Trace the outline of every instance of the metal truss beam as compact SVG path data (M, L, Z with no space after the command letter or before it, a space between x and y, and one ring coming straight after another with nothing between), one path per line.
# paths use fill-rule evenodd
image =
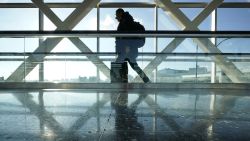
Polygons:
M209 59L203 58L205 59L201 59L183 58L180 59L176 58L170 59L166 58L162 61L171 62L197 62L195 61L200 62L211 62L209 63L213 62ZM45 58L44 61L63 61L61 62L70 61L77 61L81 62L84 61L88 61L90 60L86 58L81 59L75 58L67 58L66 60L63 58ZM250 62L250 59L242 59L238 58L240 59L228 59L232 62ZM0 61L13 61L11 62L16 61L23 61L23 59L18 59L6 58L2 58L4 59L0 59ZM154 59L146 58L140 58L136 60L139 61L149 61L149 62L153 60ZM114 58L105 58L101 59L103 62L108 61L114 61Z
M70 30L62 31L63 30L57 31L14 31L6 30L4 31L0 31L0 37L3 38L16 38L14 37L21 38L32 38L53 37L63 37L67 38L70 37L93 38L100 37L104 38L119 37L132 37L136 36L140 37L157 38L250 38L250 31L184 31L178 31L164 30L158 31L148 30L142 33L134 32L119 32L119 33L113 30L94 31L84 30L80 30L68 31ZM55 24L57 21L57 19L55 19ZM58 20L60 24L60 19L58 19Z
M53 17L54 21L57 25L58 26L57 30L66 30L71 29L88 13L91 9L91 5L95 5L98 1L94 1L90 2L90 0L84 2L62 23L60 19L56 17L56 16L53 12L49 12L49 9L39 1L37 1L39 6L46 12L49 17ZM21 64L16 70L8 79L10 81L22 80L26 75L27 74L21 75L25 72L29 73L31 71L37 66L39 62L40 62L44 59L45 55L34 55L27 58L24 63ZM34 51L37 52L49 52L64 38L56 38L52 39L47 39ZM60 133L64 132L60 125L55 125L59 129L55 129L53 125L52 128L54 132L58 132L59 131ZM26 98L23 104L23 105L27 105L27 103L34 103L33 100L27 99ZM57 123L52 116L48 120L55 124ZM23 99L21 99L19 95L15 95L15 96L20 102L24 101ZM33 105L28 106L32 109L37 106L33 104ZM29 67L25 70L24 71L25 67L28 63Z
M159 5L163 5L162 9L165 11L170 11L171 16L175 19L178 24L184 26L184 30L199 30L197 27L207 16L223 2L223 0L217 1L215 0L210 3L192 22L169 0L161 1L163 0L157 0ZM147 72L152 72L162 61L163 57L156 57L155 59L148 64L144 70L147 74ZM171 52L186 38L176 38L161 52ZM234 70L226 73L231 76L229 76L233 81L238 82L245 82L239 77L238 77L241 73L236 70L236 73ZM231 68L231 69L237 69L236 67L231 67L235 65L231 64L228 64L220 55L220 58L213 58L218 63L216 64L221 63L218 65L223 65L223 67L229 67L225 65L230 65ZM220 53L220 51L216 49L216 52L213 52L215 49L211 51L203 44L202 43L203 50L204 48L213 53ZM150 101L154 101L152 98L146 95L147 101L145 101L146 103L150 105ZM138 76L133 80L137 80L139 78ZM177 133L179 128L174 128L172 129L176 129ZM212 45L212 43L208 38L207 41L210 41ZM233 72L233 75L229 74ZM226 68L226 69L230 69L230 68ZM236 74L237 77L235 77ZM173 127L175 127L174 124Z
M152 105L152 101L148 101L147 103L151 103ZM37 58L36 56L35 59L38 59L40 57ZM79 126L77 123L77 128ZM57 22L60 23L60 22L61 21ZM150 98L149 100L151 100ZM59 30L59 29L58 28L58 30ZM58 39L59 39L59 38L58 37ZM60 41L59 40L59 42L60 42ZM75 127L74 128L75 130Z
M53 17L53 22L58 26L56 30L69 30L73 28L93 7L95 5L100 1L98 0L93 1L89 0L84 1L77 9L73 11L69 17L63 22L52 12L51 13L49 8L40 1L36 0L32 0L35 2L33 3L37 2L37 4L40 9L40 10L44 11L49 18ZM27 58L24 63L20 65L17 69L17 70L7 79L12 81L21 80L26 76L26 74L22 75L25 71L28 73L33 70L35 66L44 59L45 55L34 55ZM43 42L41 44L35 51L36 52L49 52L64 38L56 38L52 39L47 39ZM90 50L83 44L79 47L78 43L81 43L80 39L71 38L70 40L76 45L77 44L81 51L85 51L89 52L92 50ZM69 132L71 133L64 132L60 125L57 125L58 129L52 128L52 130L56 130L53 132L58 132L62 134L62 132L66 135L70 134L72 133L71 129ZM25 105L28 103L34 103L33 100L29 99L25 99L25 101L24 100L19 98L21 96L19 95L15 95L16 98L20 101L24 101L22 104ZM98 63L99 60L92 56L90 56L89 59ZM49 120L53 123L57 123L57 122L54 118L50 116L50 118L45 120ZM24 68L27 64L29 65L28 70L23 70L26 68ZM31 110L35 108L32 107L37 107L37 106L33 104L34 105L28 106L31 107ZM65 136L65 137L67 141L67 136ZM29 93L27 96L30 97ZM80 138L82 137L78 137L76 138ZM85 123L81 124L82 125Z
M180 26L185 26L184 30L199 30L197 26L219 5L223 2L223 0L213 1L195 18L192 22L169 0L161 1L163 0L157 0L157 2L165 6L161 8L165 11L170 11L171 15L176 21ZM222 56L215 56L213 58L217 65L219 65L231 80L237 83L241 83L246 81L242 78L242 74L234 65L234 64ZM195 41L197 41L199 45L203 50L203 51L211 53L221 53L212 43L209 39L195 39ZM175 39L161 52L169 51L167 52L171 52L186 38L177 38L179 39ZM147 66L144 70L148 72L151 72L153 68L154 68L161 63L161 58L156 58L154 62L152 62L148 65L149 67L148 69ZM154 65L154 67L153 67L149 65Z
M78 38L73 38L67 38L82 52L86 52L90 54L88 55L87 53L86 55L91 62L95 65L108 77L109 77L110 71L108 67L99 59L98 55L95 56L89 48ZM71 24L72 20L65 20L65 22L61 22L59 18L55 15L51 9L43 3L37 0L33 0L34 3L38 6L40 10L44 12L44 13L55 25L59 27L63 24L63 30L65 26L66 27L70 26L70 22ZM86 6L85 8L89 8L91 11L91 7ZM76 19L77 23L79 20L80 19ZM76 17L77 17L77 15L73 16ZM96 4L98 2L97 0ZM97 4L92 5L93 6ZM69 27L72 28L74 27Z
M185 28L189 28L192 30L199 30L198 28L194 28L198 26L199 25L195 25L202 21L204 21L200 19L205 16L206 18L209 13L211 13L208 11L215 9L217 4L220 4L220 1L213 3L213 0L210 4L210 8L209 6L201 13L196 17L199 17L200 15L200 18L196 18L197 20L197 22L192 21L194 22L193 23L176 7L170 2L172 1L164 0L166 1L158 0L159 1L164 5L163 10L168 11L170 11L171 15L172 13L175 20L176 18L176 21L182 24ZM225 58L221 56L220 56L213 58L218 65L225 71L226 71L227 75L235 82L247 82L242 78L240 77L241 73L234 65ZM220 51L215 49L215 47L209 39L202 39L203 40L195 39L199 42L198 43L202 48L205 52L216 52L220 53ZM206 123L205 126L207 127L213 124L213 121ZM210 45L212 44L213 46L210 46L206 47L208 41ZM230 103L234 103L235 101L234 99L232 100L229 98L232 101L228 102ZM223 97L223 100L227 100L228 98L228 97ZM228 111L230 108L226 109L223 109L223 111ZM195 128L193 129L198 129L199 131L199 128ZM150 103L148 102L147 102L148 104ZM203 126L204 127L204 123Z
M45 119L43 122L49 127L57 134L62 134L66 133L59 123L44 109L42 112L40 108L31 98L31 94L23 95L14 94L14 95L22 104L27 106L31 112L36 114L35 115L41 120ZM73 28L87 13L91 10L90 5L92 5L95 3L91 3L90 0L89 0L87 4L86 5L86 1L82 4L65 20L64 24L62 24L56 29L59 30L63 30ZM28 73L32 70L33 70L36 65L38 65L39 62L43 60L45 56L43 55L34 55L27 58L24 63L21 64L16 70L8 79L8 81L12 81L21 80L26 76L26 74L22 75L25 71L23 68L28 64L29 65L28 70L27 68ZM35 52L49 52L63 39L61 38L56 38L52 39L48 39L43 42L42 43ZM60 23L60 19L58 18L56 23ZM52 15L49 16L56 16L52 14L54 13L48 13ZM49 49L46 47L50 46L50 48ZM82 138L80 137L75 137L78 138ZM97 1L93 1L91 2L95 2ZM47 7L42 7L45 8Z
M104 95L102 99L97 103L96 103L89 107L85 114L80 114L84 116L82 116L72 125L70 129L64 129L62 125L53 117L53 113L49 112L45 109L40 107L37 103L33 101L32 96L29 94L24 94L19 92L19 94L13 94L22 104L23 105L28 108L31 113L32 114L33 114L48 127L57 135L63 135L63 136L65 140L69 140L68 137L75 138L83 140L83 137L80 136L76 134L71 134L78 130L77 126L78 127L82 127L87 121L89 119L92 117L97 116L96 108L97 109L98 107L96 106L103 107L109 100L110 102L110 95Z
M50 9L40 1L38 0L33 0L33 2L36 2L43 12L44 11L49 17L53 17L53 22L55 22L58 26L56 30L70 30L80 22L82 18L86 16L87 14L100 0L87 0L82 3L66 18L64 22L60 22L62 21L52 12L50 12ZM9 77L6 81L22 81L25 77L30 72L45 58L45 55L34 55L27 58ZM42 42L41 45L33 52L51 52L51 50L64 38L49 38ZM83 41L75 40L73 38L75 44L79 44ZM86 51L87 47L85 48L80 48L81 51Z
M104 107L106 103L107 104L111 99L111 95L109 94L105 94L100 101L97 101L99 102L94 104L83 114L82 115L82 116L76 120L72 126L68 128L68 135L74 134L73 135L77 132L75 131L78 131L83 125L84 127L84 125L87 121L93 117L97 117L98 115L98 108Z
M51 112L46 111L45 109L41 109L39 105L35 102L32 100L32 96L28 95L30 94L25 94L22 93L18 94L13 94L20 102L23 105L28 108L30 112L36 116L37 116L38 119L42 121L44 120L45 125L54 131L56 135L57 134L59 135L63 133L64 133L64 131L60 124L54 119L51 113Z
M64 83L42 82L24 82L26 83L20 82L4 82L0 83L0 89L3 90L7 90L11 89L15 90L24 90L31 91L35 89L68 89L70 90L75 89L79 89L85 92L117 92L121 91L121 92L125 91L150 93L159 91L158 92L179 91L183 90L196 92L194 91L200 92L200 90L205 90L209 91L209 89L211 89L218 92L224 90L231 90L231 91L235 90L245 92L249 91L250 87L249 88L250 84L246 83L216 83L218 84L212 83L202 83L198 84L198 83L194 84L190 83L152 83L148 84L138 83L79 83ZM229 93L221 93L221 95L226 95Z
M119 7L132 8L153 8L157 6L156 4L150 3L112 3L104 2L106 3L101 3L97 6L100 8L115 8ZM205 8L207 5L207 3L201 2L187 2L189 3L181 2L175 2L177 3L173 3L179 8ZM248 2L224 2L217 8L250 8L250 3ZM32 3L0 3L0 8L38 8ZM80 3L46 3L47 6L51 8L77 8Z
M167 125L178 135L181 133L182 129L180 125L173 119L175 118L173 118L162 109L150 96L147 96L144 100L149 106L152 110L152 111L156 111L156 115L162 119L166 124Z
M195 27L199 25L212 11L214 7L214 3L216 3L213 1L193 20L193 25L188 23L191 21L177 8L170 2L168 2L172 4L171 5L167 10L166 7L161 7L164 8L162 9L167 11L171 9L172 10L170 15L176 20L179 25L183 26L184 30L192 30L194 25L194 27ZM145 67L143 71L147 74L151 73L157 66L161 64L163 60L165 60L167 56L159 56L157 57L156 57ZM185 39L186 38L176 38L168 44L161 52L162 53L170 53L174 51ZM177 13L179 17L180 16L184 18L181 20L171 15ZM182 20L186 23L189 24L189 27L184 27L182 23ZM134 81L138 81L139 77L138 75L134 80ZM156 1L162 5L164 5L158 1ZM217 7L219 4L220 3L217 3Z
M223 96L220 100L220 109L216 108L213 112L212 114L212 118L211 118L207 121L202 122L198 123L195 123L192 128L192 131L195 132L206 132L206 129L210 126L214 124L217 120L218 119L219 119L227 114L227 112L228 112L232 109L233 109L235 105L238 98L239 97L231 96Z

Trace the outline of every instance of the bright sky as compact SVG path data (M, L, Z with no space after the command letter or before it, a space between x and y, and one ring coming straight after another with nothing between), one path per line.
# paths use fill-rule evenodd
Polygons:
M96 76L96 68L91 62L74 62L64 61L62 62L45 62L45 79L51 80L70 79L78 78L80 76ZM1 19L0 26L0 30L38 30L38 9L0 9L0 15ZM218 30L250 30L250 9L218 9ZM0 38L0 52L24 52L22 51L30 52L34 51L38 46L38 40L34 38L30 39L17 38L13 39ZM147 30L154 30L154 9L144 8L146 9L124 9L130 12L135 19L143 24ZM224 52L250 52L248 39L231 39L222 43L219 47ZM100 9L100 30L115 30L118 24L115 18L115 9ZM96 10L92 10L73 30L97 30L97 23ZM158 27L159 30L180 30L174 21L165 13L159 8ZM6 78L16 69L21 62L14 62L0 61L1 68L0 71L0 76L4 76ZM53 50L53 52L76 52L80 51L67 39L65 39L57 45ZM159 69L167 68L178 69L187 69L195 66L194 62L183 65L183 62L169 62L161 64ZM114 52L114 39L110 38L100 38L100 52ZM174 52L196 52L196 44L191 40L185 40ZM69 8L67 9L53 9L57 16L63 21L74 9ZM140 52L155 52L154 43L154 39L147 39L147 43L144 47L140 49ZM203 9L181 9L192 21ZM96 39L81 39L94 53L96 50ZM211 17L209 17L199 26L200 30L211 30ZM159 39L158 44L159 52L173 39ZM53 30L56 28L53 23L51 23L49 19L45 17L45 30ZM38 79L38 66L28 77L27 79L34 80ZM141 67L145 67L149 62L144 61L139 63ZM0 3L9 2L16 2L12 0L8 1L5 0ZM209 68L211 64L203 64ZM134 71L130 71L130 74L135 75ZM105 0L105 2L110 2L113 0ZM71 0L74 2L80 2L76 0ZM109 66L109 62L105 62L108 66ZM141 2L145 0L137 0ZM22 2L29 2L28 0ZM203 51L199 50L197 51L201 52ZM65 57L60 57L66 59Z

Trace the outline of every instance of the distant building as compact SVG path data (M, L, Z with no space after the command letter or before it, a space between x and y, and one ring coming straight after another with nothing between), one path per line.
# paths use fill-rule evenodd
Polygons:
M188 73L191 74L197 74L195 73L200 74L204 74L208 73L208 71L206 67L199 67L199 66L196 68L189 68Z
M193 78L194 80L196 74L199 75L207 75L209 73L206 67L199 67L199 66L196 68L190 68L187 70L177 70L169 68L166 68L158 71L157 76L157 81L160 82L172 82L176 83L186 81L188 81L186 80L183 79L189 79L187 80L189 81L193 81ZM201 76L204 77L206 79L207 76Z
M166 69L160 70L158 72L158 76L162 77L166 76L170 77L177 76L181 76L181 75L189 72L186 70L178 70L167 68Z
M206 67L199 67L199 66L196 68L190 68L187 70L177 70L169 68L163 69L158 71L158 76L180 76L184 75L197 74L195 73L200 74L205 74L209 73Z

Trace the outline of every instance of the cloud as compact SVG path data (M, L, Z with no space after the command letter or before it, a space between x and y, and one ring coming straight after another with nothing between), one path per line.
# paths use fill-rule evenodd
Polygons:
M116 29L117 24L116 23L114 19L108 14L109 15L106 15L104 20L100 22L100 26L102 30L112 30Z
M94 17L90 19L89 18L87 26L85 28L89 29L90 30L96 30L97 24L97 19L98 18Z
M144 25L144 23L142 19L138 18L134 18L134 21L139 22Z

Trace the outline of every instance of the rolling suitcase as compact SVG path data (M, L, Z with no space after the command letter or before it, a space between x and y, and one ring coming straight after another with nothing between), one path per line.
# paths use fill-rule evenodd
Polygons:
M127 62L121 63L119 63L111 62L111 72L110 70L111 83L128 83L128 69Z

